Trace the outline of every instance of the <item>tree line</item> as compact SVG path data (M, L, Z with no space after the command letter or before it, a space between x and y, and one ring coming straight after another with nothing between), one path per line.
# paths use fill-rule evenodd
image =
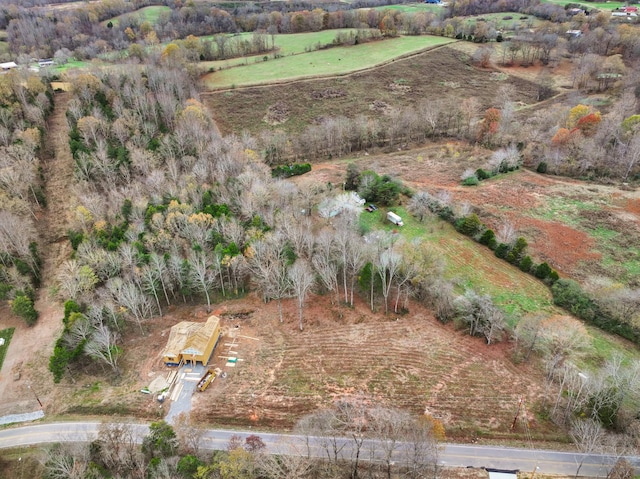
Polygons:
M43 151L47 117L53 106L51 88L37 77L19 72L11 72L0 77L0 195L2 202L0 213L0 299L10 300L14 312L30 324L34 323L38 316L34 308L35 290L40 285L41 261L38 245L40 240L36 225L39 216L46 205L41 176L41 155Z

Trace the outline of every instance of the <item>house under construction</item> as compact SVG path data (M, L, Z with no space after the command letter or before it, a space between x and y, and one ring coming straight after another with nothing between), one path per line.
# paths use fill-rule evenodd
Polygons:
M171 330L163 356L163 360L167 366L178 366L181 362L201 363L206 365L215 347L220 336L220 318L211 315L205 323L199 323L188 321L183 321L173 326Z

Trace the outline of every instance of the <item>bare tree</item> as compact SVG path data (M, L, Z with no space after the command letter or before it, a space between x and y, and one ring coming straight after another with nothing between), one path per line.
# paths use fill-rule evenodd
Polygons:
M110 472L117 475L124 476L131 473L131 477L137 477L132 473L139 469L142 458L135 434L130 424L115 422L104 423L99 426L97 440L92 444L100 450L98 455L103 463Z
M270 299L275 299L278 304L279 318L281 323L283 322L282 305L281 300L291 295L291 282L288 273L289 266L288 259L285 254L283 237L276 234L270 235L261 240L254 242L249 252L249 258L248 265L250 270L253 274L254 280L257 281L265 302Z
M207 312L211 313L211 302L209 292L215 282L215 278L210 268L211 263L204 251L191 252L189 260L191 267L192 280L194 281L200 291L205 295L207 303Z
M113 372L118 376L120 372L118 365L118 361L122 350L117 344L119 337L118 333L109 329L104 323L100 323L95 326L90 338L84 346L84 351L88 356L105 364L112 368Z
M575 478L578 477L586 455L597 452L601 445L604 435L604 431L599 421L592 419L578 419L573 422L570 431L570 435L576 446L581 453L580 460L577 467Z
M299 318L299 328L301 332L303 329L303 308L308 294L313 286L315 281L312 269L306 260L301 259L297 259L288 271L288 275L292 288L297 299Z
M174 420L173 428L176 434L179 444L180 451L184 454L192 454L197 456L201 451L202 440L206 431L203 424L191 418L188 413L182 413Z
M338 275L339 267L335 255L336 251L333 241L333 234L328 230L323 230L317 238L316 245L312 259L312 263L325 288L331 293L336 294L336 300L339 300L338 279ZM332 295L332 305L334 302Z
M47 450L43 463L45 471L46 477L53 479L85 479L89 470L90 459L87 445L80 443L72 444L56 444Z

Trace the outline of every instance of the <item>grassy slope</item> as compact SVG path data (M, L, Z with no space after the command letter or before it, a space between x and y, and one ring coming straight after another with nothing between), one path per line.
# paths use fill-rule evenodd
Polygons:
M123 17L135 15L139 17L142 22L147 21L152 24L155 24L158 20L162 13L169 12L172 10L166 6L148 6L132 12L117 16L111 19L106 20L100 23L106 25L110 21L116 26Z
M390 5L386 6L382 6L373 8L375 10L390 10L399 11L404 13L430 12L435 13L440 12L444 7L440 5L433 4L417 3L412 4ZM364 8L360 10L369 10L368 8Z
M452 226L433 216L428 216L422 224L403 208L395 207L390 209L401 216L405 225L399 229L400 234L408 241L420 240L429 242L444 261L447 267L445 274L451 279L455 279L460 285L460 290L469 287L480 293L490 295L509 313L525 313L552 309L550 290L540 281L504 261L498 260L489 249L456 232ZM375 213L362 213L360 221L364 230L381 229L391 231L397 228L386 220L386 209L380 209Z
M317 32L290 34L279 34L275 36L275 44L278 49L278 54L283 56L303 53L316 48L318 44L323 45L330 44L335 38L338 32L342 32L357 31L357 29L338 29L334 30L325 30ZM241 65L263 61L264 54L246 58L236 58L225 60L202 62L199 64L208 69L213 69L217 70L234 66ZM235 37L250 39L253 33L242 33ZM210 40L212 36L200 37L204 40ZM271 45L271 38L269 38L269 45Z
M207 76L204 80L207 88L216 89L238 86L252 85L317 76L334 75L340 75L374 66L407 54L420 51L426 48L451 42L450 38L423 36L403 37L349 47L339 47L272 60L216 72Z
M582 2L571 0L541 0L544 2L551 3L564 6L570 3L578 3L588 8L595 8L605 10L611 10L625 6L625 2L612 1L602 2Z
M9 347L10 342L14 332L15 328L8 328L0 331L0 338L4 338L5 342L4 345L0 346L0 371L2 368L3 362L7 351Z

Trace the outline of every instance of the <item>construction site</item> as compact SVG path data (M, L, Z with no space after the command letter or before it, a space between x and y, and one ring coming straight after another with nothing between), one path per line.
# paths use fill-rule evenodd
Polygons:
M159 374L149 373L155 376L148 386L140 390L141 393L151 395L158 403L168 406L165 419L170 423L181 414L190 412L192 395L197 392L202 393L212 386L227 378L229 370L235 368L245 359L241 355L241 345L244 341L257 342L257 338L240 334L240 326L232 321L224 325L220 316L210 315L205 322L189 321L181 321L170 328L162 357L164 371Z

